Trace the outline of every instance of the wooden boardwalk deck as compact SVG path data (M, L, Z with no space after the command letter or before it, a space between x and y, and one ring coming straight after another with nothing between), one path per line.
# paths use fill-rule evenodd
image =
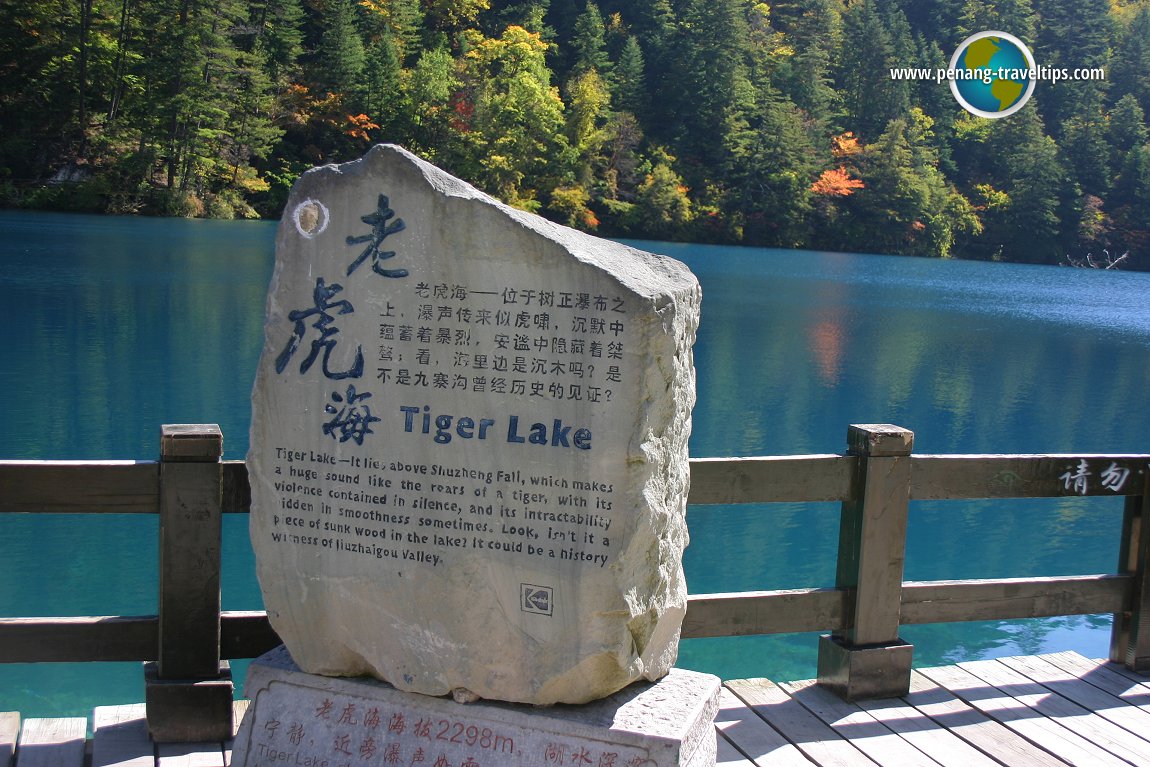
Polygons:
M719 767L916 767L993 767L997 765L1056 767L1150 766L1150 676L1140 676L1109 662L1089 660L1071 651L923 669L913 672L911 692L904 698L848 704L810 681L778 684L762 679L725 682L718 721ZM148 741L142 704L96 708L91 722L83 718L20 720L16 714L0 714L0 767L228 767L231 742L187 745L155 745ZM236 721L241 720L247 702L237 702ZM86 739L89 724L94 735Z
M231 742L192 744L153 744L148 737L143 704L97 707L90 720L82 718L29 719L21 722L16 714L0 712L0 767L229 767L231 754ZM235 720L238 724L247 708L248 701L236 701ZM93 736L86 737L90 726Z
M1068 652L967 663L913 671L911 691L905 698L849 704L810 682L776 684L766 680L727 681L718 721L720 766L725 767L781 767L821 765L828 767L981 767L1008 766L1087 767L1150 765L1150 677L1135 675L1118 665Z

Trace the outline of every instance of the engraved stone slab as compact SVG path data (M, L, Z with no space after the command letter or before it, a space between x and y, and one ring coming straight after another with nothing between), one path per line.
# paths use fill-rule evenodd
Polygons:
M369 679L345 679L310 675L299 671L282 647L252 662L244 694L252 699L232 752L235 767L268 767L281 764L338 767L345 765L426 765L430 767L588 767L702 767L716 764L716 738L713 722L719 706L720 679L710 675L675 669L657 683L639 682L603 700L579 706L531 707L526 705L487 702L468 704L395 690L391 685Z
M610 694L639 679L658 679L673 666L686 595L681 565L689 473L687 446L695 387L691 349L699 316L700 288L681 263L582 234L504 205L395 146L378 146L357 162L311 170L297 182L278 232L276 263L268 298L264 348L254 388L249 467L252 489L251 534L268 617L301 668L310 673L347 676L372 675L403 690L542 704L587 702Z

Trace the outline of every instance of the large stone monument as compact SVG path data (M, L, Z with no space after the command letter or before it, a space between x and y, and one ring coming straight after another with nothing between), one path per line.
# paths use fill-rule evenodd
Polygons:
M579 704L611 696L637 680L659 680L672 668L687 598L680 559L687 540L688 440L695 385L691 349L699 317L700 289L692 273L676 261L582 234L502 204L397 147L377 146L359 161L306 172L294 189L278 232L276 263L268 298L265 342L254 389L249 468L252 490L251 532L266 609L291 658L255 668L257 693L287 670L325 677L375 677L400 691L533 704ZM321 680L316 705L332 700Z

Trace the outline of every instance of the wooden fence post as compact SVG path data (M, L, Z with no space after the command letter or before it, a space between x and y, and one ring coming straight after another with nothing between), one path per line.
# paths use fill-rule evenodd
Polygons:
M913 432L894 425L850 425L848 432L848 453L859 457L852 498L842 505L836 586L853 591L846 628L820 638L817 680L847 700L900 696L908 693L913 647L900 639L899 630L909 500L910 456L913 445Z
M220 658L220 569L221 563L222 435L218 425L163 425L161 443L159 561L160 575L158 660L145 664L147 719L150 734L155 742L224 741L233 735L232 706L233 686L229 664Z
M1150 565L1150 525L1147 518L1147 511L1150 507L1150 466L1143 476L1143 494L1126 498L1118 569L1119 573L1132 575L1133 581L1128 609L1114 616L1109 660L1124 664L1129 669L1144 673L1150 671Z

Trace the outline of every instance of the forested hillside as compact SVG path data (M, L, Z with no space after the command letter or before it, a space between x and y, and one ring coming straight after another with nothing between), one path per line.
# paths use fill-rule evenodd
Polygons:
M1131 252L1123 267L1150 269L1150 164L1146 112L1150 107L1150 3L1094 0L685 0L3 0L0 9L0 201L29 207L207 216L278 216L294 176L312 165L354 159L374 142L396 142L512 204L605 235L1052 263ZM1040 82L1028 106L1003 120L974 117L958 106L946 83L892 80L891 67L946 67L959 41L984 29L1009 32L1027 42L1040 66L1105 67L1101 82Z

